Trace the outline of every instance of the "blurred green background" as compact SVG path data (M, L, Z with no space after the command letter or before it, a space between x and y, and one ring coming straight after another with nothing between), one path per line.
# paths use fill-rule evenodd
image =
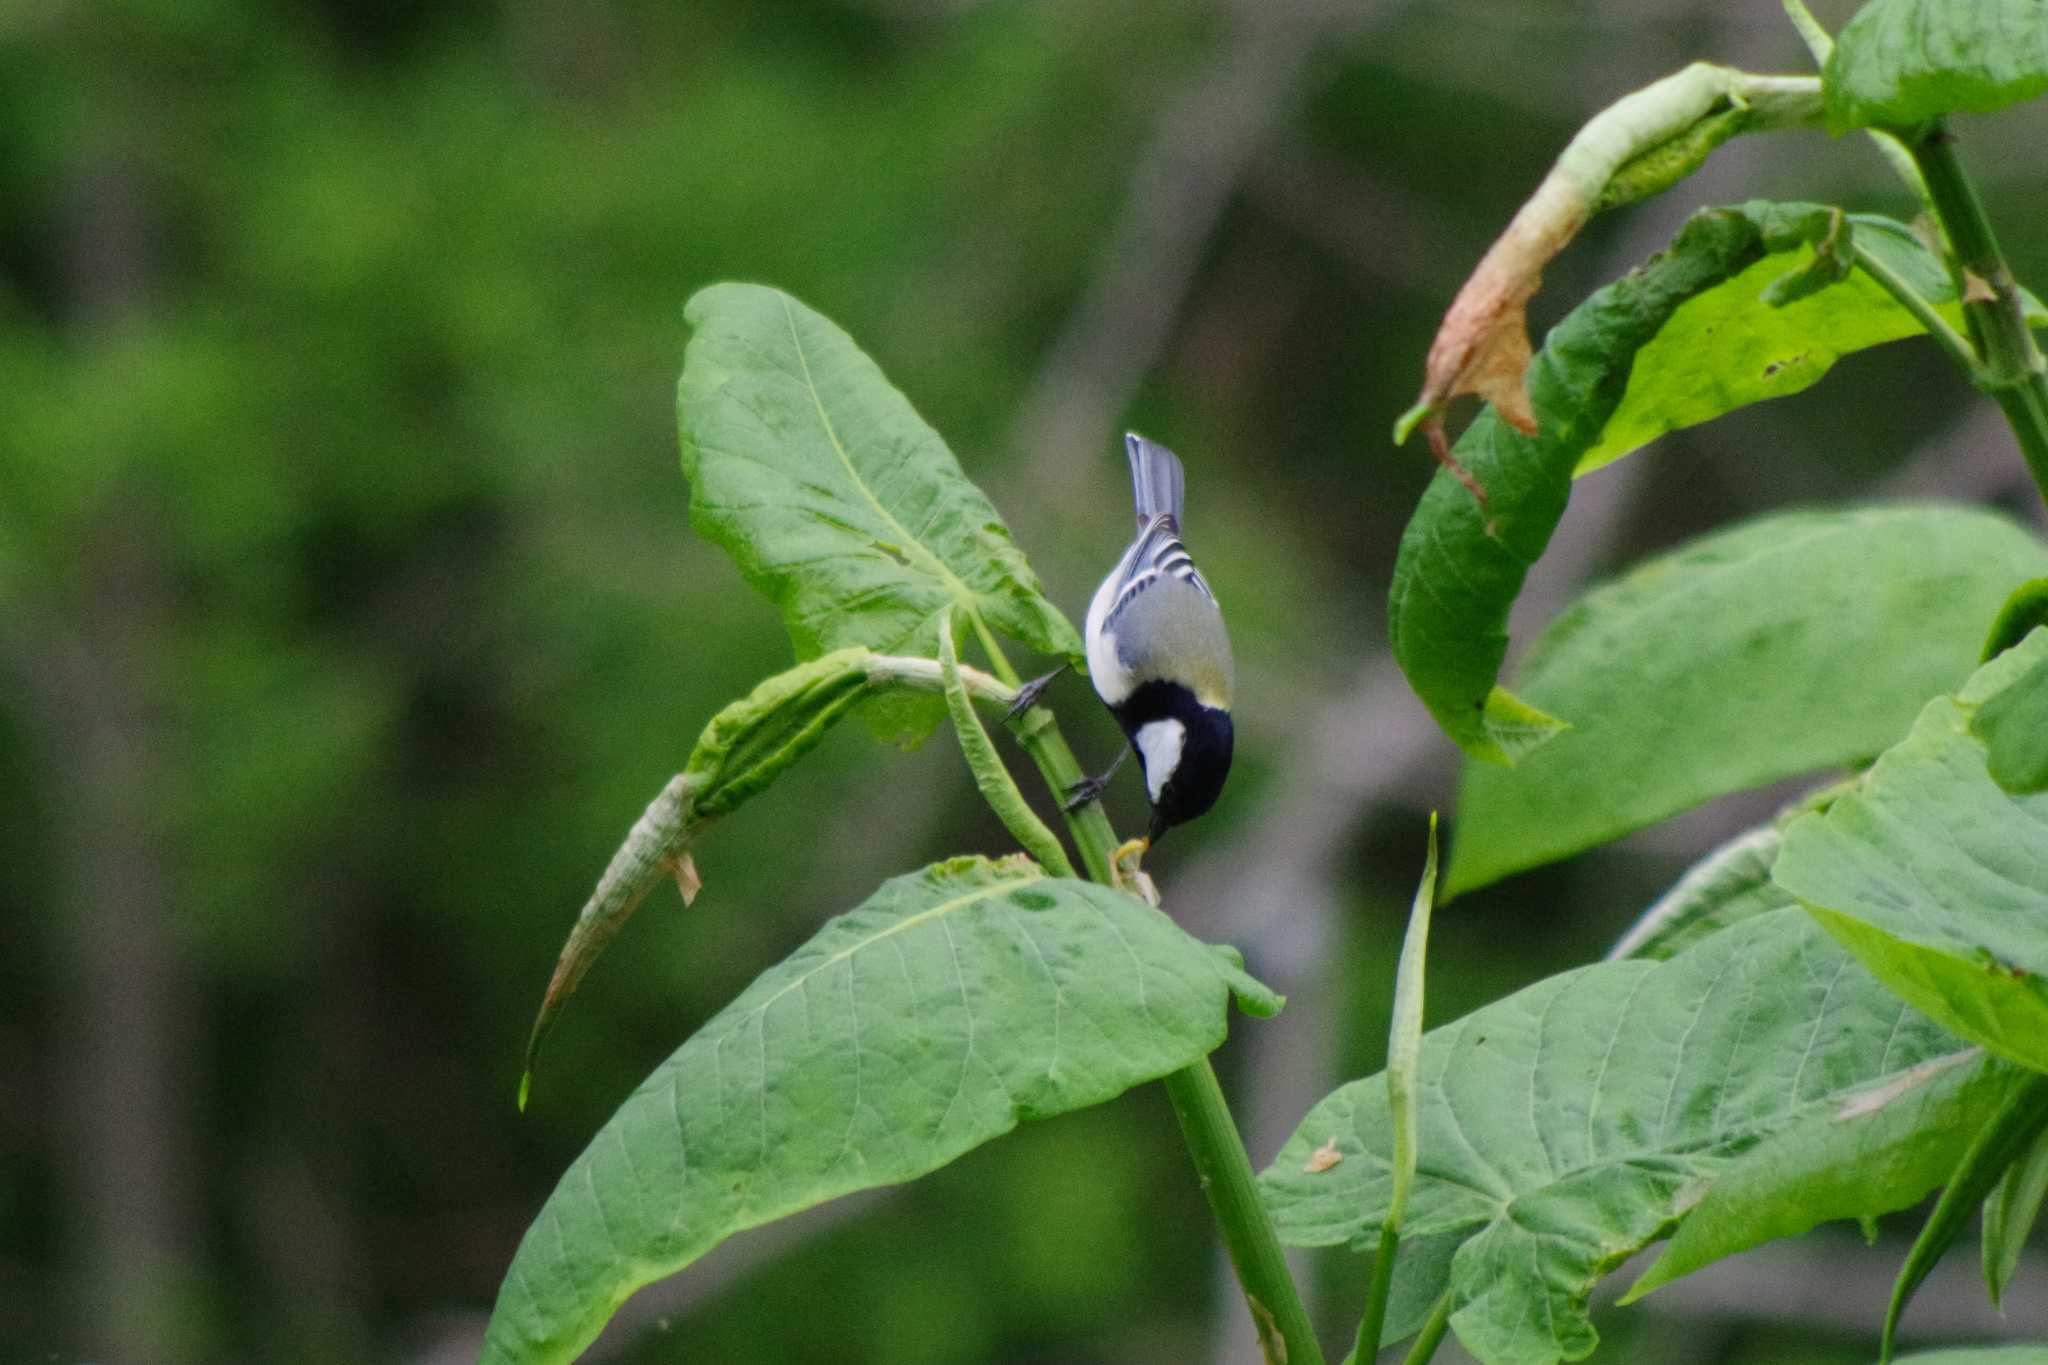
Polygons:
M782 285L846 326L941 431L1006 514L1055 598L1077 616L1128 527L1119 432L1134 425L1181 450L1190 474L1190 540L1230 609L1241 672L1239 769L1222 806L1154 859L1171 905L1295 998L1275 1024L1242 1023L1220 1062L1260 1162L1317 1096L1378 1063L1390 970L1429 807L1448 803L1456 763L1383 659L1382 600L1397 535L1430 465L1385 443L1442 306L1572 129L1606 101L1699 55L1770 70L1808 67L1774 0L1140 0L587 0L8 0L0 5L0 1345L2 1360L428 1362L471 1360L500 1272L556 1176L631 1086L755 974L887 876L952 852L1004 850L946 736L904 756L849 730L702 844L696 908L661 892L602 961L553 1038L527 1116L511 1105L525 1033L563 934L609 853L716 709L789 659L776 616L688 526L671 410L688 294L725 277ZM1028 1128L923 1183L747 1237L631 1306L593 1359L955 1363L1250 1360L1172 1117L1151 1088L1099 1110ZM1926 344L1863 355L1812 393L1682 435L1587 482L1532 593L1552 609L1585 577L1755 508L1876 493L1947 491L2039 512L2009 439ZM1772 1249L1601 1319L1614 1360L1832 1362L1867 1359L1897 1251L1844 1237ZM1770 807L1744 797L1450 906L1432 945L1434 1020L1590 957L1704 846ZM1692 205L1762 194L1907 210L1867 146L1809 134L1729 147L1675 195L1594 227L1549 273L1537 325L1659 246ZM2048 284L2039 108L1960 125L2022 278ZM2022 1283L2002 1325L1957 1263L1914 1308L1924 1333L2048 1332ZM1336 1253L1310 1264L1333 1342L1363 1298L1361 1262ZM1082 684L1056 694L1084 762L1107 761L1118 737ZM1128 779L1110 809L1135 828L1143 793Z

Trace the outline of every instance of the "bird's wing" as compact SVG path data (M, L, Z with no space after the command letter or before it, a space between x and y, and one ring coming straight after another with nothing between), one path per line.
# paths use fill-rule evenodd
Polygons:
M1119 567L1103 619L1104 628L1113 631L1118 617L1145 592L1162 582L1181 582L1193 587L1213 604L1214 594L1200 574L1181 541L1175 519L1168 515L1158 515L1151 520L1127 552Z

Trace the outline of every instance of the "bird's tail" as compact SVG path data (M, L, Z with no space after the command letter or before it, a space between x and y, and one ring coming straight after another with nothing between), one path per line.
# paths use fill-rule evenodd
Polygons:
M1161 515L1169 516L1177 527L1181 523L1183 508L1183 471L1180 462L1172 451L1135 433L1127 433L1126 442L1132 474L1137 525L1142 529Z

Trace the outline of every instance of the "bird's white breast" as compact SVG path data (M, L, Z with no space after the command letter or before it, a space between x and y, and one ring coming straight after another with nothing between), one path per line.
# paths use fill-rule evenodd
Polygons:
M1182 721L1169 718L1148 722L1137 730L1135 743L1143 762L1149 796L1156 805L1166 782L1172 776L1181 756L1187 733Z

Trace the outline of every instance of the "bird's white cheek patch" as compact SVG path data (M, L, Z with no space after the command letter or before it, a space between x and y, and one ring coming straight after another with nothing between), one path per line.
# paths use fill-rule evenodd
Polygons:
M1166 782L1176 769L1186 738L1186 731L1183 723L1173 718L1148 722L1137 731L1135 741L1144 765L1149 796L1156 805Z

